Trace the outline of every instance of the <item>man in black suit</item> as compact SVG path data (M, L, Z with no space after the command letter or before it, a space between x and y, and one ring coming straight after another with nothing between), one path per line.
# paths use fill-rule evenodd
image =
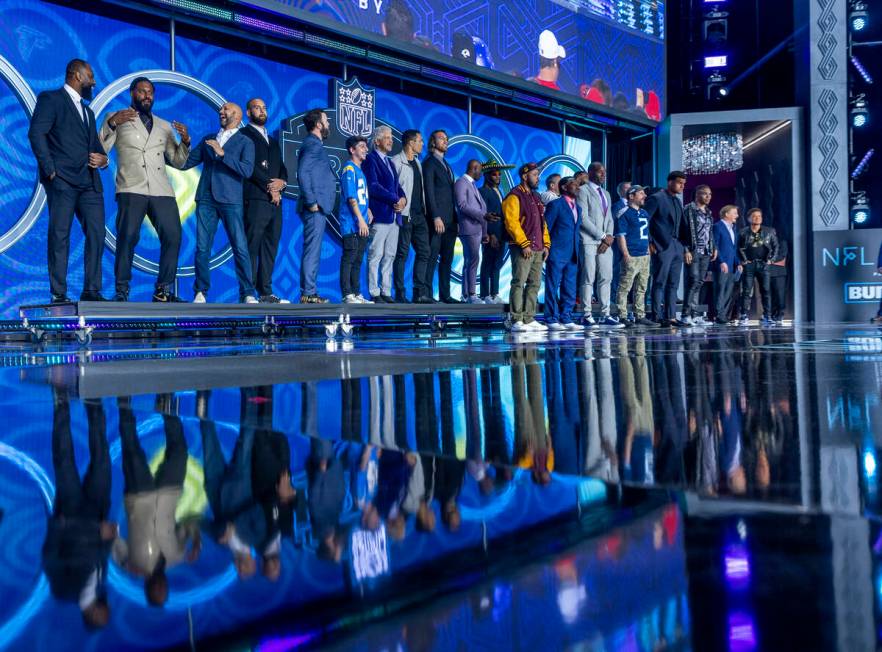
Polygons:
M430 293L436 266L440 265L438 269L439 296L442 303L458 303L450 296L450 281L457 231L454 191L455 175L444 157L448 147L448 136L444 130L436 130L430 135L429 142L430 155L423 161L423 171L426 205L426 217L429 226L430 242L430 258L426 277Z
M288 173L281 156L281 151L278 141L270 136L265 126L267 121L267 107L261 98L252 98L246 106L249 124L240 131L253 141L255 149L255 163L253 173L244 185L244 219L249 252L251 259L255 286L263 303L290 303L272 292L272 277L282 229L281 194L287 186Z
M52 303L70 302L67 296L67 279L70 232L74 214L80 220L85 236L84 283L80 301L105 301L100 293L102 282L101 266L105 227L103 188L98 170L107 167L108 158L98 139L95 117L87 102L92 99L95 80L91 66L83 60L73 59L67 64L64 88L40 93L31 121L28 137L39 166L40 179L46 191L49 210L48 265Z
M652 303L656 319L663 326L668 327L672 326L679 327L686 326L685 322L678 320L676 314L678 290L682 274L684 261L691 265L691 255L687 248L691 247L691 234L688 222L684 216L684 208L680 197L685 186L686 176L682 171L673 171L668 175L666 188L648 196L643 209L649 214L650 251L653 257L652 276Z

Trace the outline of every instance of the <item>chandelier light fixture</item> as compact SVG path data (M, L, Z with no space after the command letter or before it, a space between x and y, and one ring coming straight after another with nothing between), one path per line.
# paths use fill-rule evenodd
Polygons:
M741 134L732 131L728 132L707 134L685 138L682 144L682 151L683 169L687 174L706 175L739 170L743 165L743 142Z

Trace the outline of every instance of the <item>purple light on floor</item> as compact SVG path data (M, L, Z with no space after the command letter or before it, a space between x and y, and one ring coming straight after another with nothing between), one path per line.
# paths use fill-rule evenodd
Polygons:
M317 634L313 633L303 635L268 639L260 643L258 647L258 652L284 652L296 649L306 644L316 638Z
M737 543L727 545L724 549L724 571L727 584L731 589L741 589L746 587L750 581L751 572L749 554L747 548L743 544Z
M729 650L732 652L746 652L757 649L756 636L754 621L750 614L742 612L734 612L729 614L728 627Z

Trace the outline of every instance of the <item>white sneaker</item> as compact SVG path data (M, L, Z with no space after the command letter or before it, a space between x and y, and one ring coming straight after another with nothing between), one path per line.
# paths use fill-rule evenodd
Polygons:
M491 299L492 303L501 305L505 303L505 301L498 295L492 295Z
M685 316L681 318L681 321L688 326L693 326L696 324L695 323L694 319L690 316Z
M357 294L355 298L356 298L358 303L365 304L374 304L375 302L366 298L361 294Z
M693 318L693 325L701 327L709 325L709 322L705 319L703 315L700 315Z
M476 295L470 295L467 300L466 303L471 304L485 304L485 301L480 298Z
M358 304L362 302L353 294L348 294L343 297L343 304Z
M545 332L549 330L546 325L534 320L527 325L530 329L536 332Z
M554 322L547 325L548 330L558 332L567 330L566 326L557 322Z
M528 326L530 325L525 324L521 321L516 321L511 326L511 332L528 332L534 330Z
M206 302L206 298L204 293L202 292L197 292L194 298L193 303L198 304L205 304Z
M564 324L563 323L564 328L569 331L583 331L585 327L581 325L574 322L569 322Z
M257 298L249 295L245 297L243 303L248 304L258 304L259 302Z
M597 328L597 323L592 315L588 315L583 318L583 323L585 327L590 328Z

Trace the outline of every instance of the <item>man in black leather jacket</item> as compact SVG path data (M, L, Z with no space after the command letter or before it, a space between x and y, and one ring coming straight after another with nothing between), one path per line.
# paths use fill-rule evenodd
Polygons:
M771 285L768 264L777 257L779 245L775 229L762 226L762 211L758 208L753 208L748 211L747 218L749 225L740 231L737 244L740 259L743 265L741 293L741 319L742 325L748 321L754 287L755 278L759 280L761 285L763 315L762 320L763 325L771 324Z

